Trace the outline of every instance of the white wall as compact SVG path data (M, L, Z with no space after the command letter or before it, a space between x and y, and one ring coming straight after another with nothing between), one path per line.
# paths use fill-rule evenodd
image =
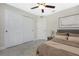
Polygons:
M79 14L79 6L76 6L62 11L61 11L49 16L47 16L47 30L48 34L47 35L49 36L52 30L55 31L57 31L58 25L58 21L59 17L62 17L75 14ZM73 27L73 29L74 29L74 28Z

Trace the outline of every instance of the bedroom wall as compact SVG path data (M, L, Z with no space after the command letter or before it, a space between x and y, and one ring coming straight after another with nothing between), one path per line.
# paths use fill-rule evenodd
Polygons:
M79 6L75 6L75 7L70 8L56 13L52 15L47 16L46 20L47 18L47 30L48 34L47 35L49 36L52 30L56 32L58 27L58 18L61 17L70 15L77 14L79 13ZM74 29L74 28L73 27L73 29Z

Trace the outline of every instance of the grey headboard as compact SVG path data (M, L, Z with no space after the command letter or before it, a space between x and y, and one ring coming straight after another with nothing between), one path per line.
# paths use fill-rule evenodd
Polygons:
M79 30L57 30L57 32L62 33L70 33L79 34Z

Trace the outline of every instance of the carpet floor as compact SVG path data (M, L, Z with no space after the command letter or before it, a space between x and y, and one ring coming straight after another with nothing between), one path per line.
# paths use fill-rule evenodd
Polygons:
M35 40L37 41L32 41L21 44L16 46L5 49L0 51L0 56L36 56L36 50L38 46L42 43L46 41L47 40Z

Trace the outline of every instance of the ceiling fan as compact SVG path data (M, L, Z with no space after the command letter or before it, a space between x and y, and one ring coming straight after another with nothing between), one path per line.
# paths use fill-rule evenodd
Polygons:
M42 13L44 13L44 8L50 8L54 9L55 7L56 6L47 5L44 3L37 3L37 6L30 8L32 9L36 9L37 8L41 9Z

